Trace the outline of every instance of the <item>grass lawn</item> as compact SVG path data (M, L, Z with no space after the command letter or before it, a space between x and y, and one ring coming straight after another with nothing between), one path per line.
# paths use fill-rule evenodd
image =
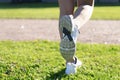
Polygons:
M0 41L0 80L120 80L120 45L114 45L94 44L82 44L78 43L77 46L77 54L78 58L80 58L83 63L83 65L79 70L78 68L78 73L74 75L70 75L68 76L64 74L65 66L65 62L61 56L59 52L59 43L57 42L43 41L39 41L35 40L37 41Z
M9 19L8 18L12 19L10 18L29 19L58 19L59 15L59 8L57 4L47 3L48 4L43 3L45 4L38 3L40 4L37 3L36 5L35 3L31 4L10 4L0 3L0 18L4 19L5 18ZM109 6L95 6L94 11L92 17L92 19L102 19L109 20L107 19L116 20L120 20L120 8L119 4L118 6L111 6L107 5Z

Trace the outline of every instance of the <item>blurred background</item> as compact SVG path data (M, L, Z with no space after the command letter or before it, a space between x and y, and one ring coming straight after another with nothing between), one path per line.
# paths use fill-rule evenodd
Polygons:
M0 2L5 2L16 3L20 3L33 2L57 2L59 0L0 0ZM95 0L96 3L120 3L120 0Z

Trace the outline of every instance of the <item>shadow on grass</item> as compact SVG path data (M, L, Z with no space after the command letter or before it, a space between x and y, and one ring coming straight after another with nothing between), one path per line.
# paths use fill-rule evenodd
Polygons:
M24 8L47 8L58 7L58 4L56 3L25 3L19 4L5 3L0 3L0 9L11 9Z
M55 73L51 73L49 77L46 78L46 80L60 80L64 77L68 75L65 74L65 69L60 70L59 72Z

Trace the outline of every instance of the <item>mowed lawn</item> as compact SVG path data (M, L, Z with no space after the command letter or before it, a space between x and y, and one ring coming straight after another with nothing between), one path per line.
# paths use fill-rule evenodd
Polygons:
M35 41L0 41L0 80L120 80L120 45L114 45L94 44L85 44L77 43L77 50L76 54L78 57L83 63L82 67L78 69L78 73L74 75L67 75L64 73L65 69L65 62L63 58L61 56L59 52L59 44L58 42L44 41L37 40Z
M59 15L59 8L58 4L49 3L45 4L44 2L44 4L38 3L34 4L36 3L32 4L10 4L0 3L0 18L13 18L17 19L15 18L22 19L20 18L25 19L58 19ZM116 20L120 20L120 8L119 4L118 6L113 5L115 6L108 6L110 5L104 6L105 5L101 6L97 6L95 5L94 11L92 17L92 19L103 19L107 20L109 19Z

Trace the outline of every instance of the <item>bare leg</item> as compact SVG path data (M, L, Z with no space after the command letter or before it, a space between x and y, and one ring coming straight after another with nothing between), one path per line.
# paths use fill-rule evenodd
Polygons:
M77 10L74 13L74 1L76 0L57 0L59 1L60 11L59 25L60 39L61 37L60 47L60 51L62 56L66 61L67 65L66 63L66 68L65 73L68 74L73 74L77 72L77 67L80 67L82 64L82 62L80 61L75 57L76 45L77 36L79 33L78 29L86 23L89 19L91 15L93 10L94 0L77 0L78 6Z
M74 20L77 25L78 25L78 29L86 23L89 19L90 18L93 11L94 4L94 0L78 0L77 4L78 6L78 7L74 14Z
M60 15L59 19L63 16L68 15L73 15L74 11L74 0L58 0L60 8ZM65 58L66 62L74 62L74 58L71 58L69 55L68 57L70 58L66 58L64 57L65 53L61 53L64 58ZM61 40L63 36L61 35L63 34L61 30L59 29L60 36ZM59 21L60 21L61 20L59 20ZM59 26L59 28L60 28L60 27ZM73 55L73 57L74 57L74 56Z
M74 14L74 0L58 0L60 8L60 16L59 20L62 16L67 15L73 15L75 24L78 26L78 30L82 25L83 27L83 23L84 25L89 19L91 15L93 10L93 6L94 0L78 0L77 4L78 2L78 8L75 12ZM71 58L71 55L68 55L66 59L64 56L66 53L61 53L63 57L64 57L67 62L74 62L74 54L76 53L72 53L73 58L72 56ZM62 31L59 29L61 40L63 36L62 35Z
M58 0L60 8L60 15L59 20L62 16L67 15L71 15L69 14L73 15L74 11L74 0ZM61 39L62 37L62 30L61 32L59 28L60 36Z

